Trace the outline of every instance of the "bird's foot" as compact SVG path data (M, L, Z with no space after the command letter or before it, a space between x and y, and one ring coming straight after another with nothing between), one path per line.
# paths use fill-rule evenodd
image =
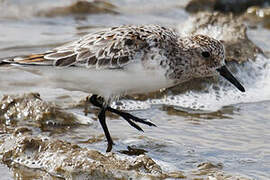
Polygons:
M129 113L118 110L113 108L109 106L108 105L106 110L116 114L122 117L133 127L140 131L143 131L141 127L134 122L136 122L148 125L149 126L155 126L156 128L156 125L146 119L139 118ZM102 98L101 98L96 95L92 95L89 100L94 106L102 108L103 107Z
M109 107L108 106L107 110L118 115L122 117L133 127L140 131L143 131L141 127L134 122L136 122L148 125L149 126L156 126L156 125L146 119L139 118L129 113L125 112Z
M118 115L122 117L133 127L140 131L144 131L143 130L140 126L135 123L136 122L148 125L149 126L157 126L151 122L146 120L146 119L139 118L129 113L125 112L112 108L109 106L104 105L104 100L96 95L92 95L89 100L93 105L100 108L101 110L98 116L99 120L105 134L108 144L106 152L110 152L112 148L113 144L113 142L107 127L106 122L105 112L108 111L109 111Z

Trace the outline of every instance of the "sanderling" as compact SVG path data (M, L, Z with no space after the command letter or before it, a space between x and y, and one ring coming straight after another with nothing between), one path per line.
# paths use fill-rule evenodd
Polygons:
M2 61L6 63L22 65L25 67L36 68L43 72L43 76L47 79L43 84L48 84L63 88L87 92L93 94L89 99L92 104L101 109L98 115L99 121L103 129L108 143L107 152L111 151L113 142L107 127L105 119L105 112L109 111L117 114L124 118L129 124L139 130L143 131L135 122L146 124L150 126L155 126L154 124L146 120L134 116L128 113L117 110L110 107L110 103L116 100L119 96L136 93L144 93L158 90L162 88L166 88L171 87L194 78L212 76L219 73L237 87L240 91L245 92L244 87L233 76L225 66L225 54L223 44L216 39L203 35L196 35L188 37L180 37L176 32L171 29L157 25L129 26L124 26L114 27L89 34L76 41L54 49L44 54L36 54L25 56L9 58Z

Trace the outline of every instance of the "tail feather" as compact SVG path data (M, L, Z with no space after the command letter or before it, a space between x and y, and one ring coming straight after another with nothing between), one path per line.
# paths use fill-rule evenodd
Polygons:
M38 54L34 54L22 56L18 56L3 58L0 60L0 64L14 64L31 65L52 65L54 61L43 58L48 54L52 52L46 52L48 53Z
M6 64L10 64L6 62L5 63L5 59L0 59L0 66Z

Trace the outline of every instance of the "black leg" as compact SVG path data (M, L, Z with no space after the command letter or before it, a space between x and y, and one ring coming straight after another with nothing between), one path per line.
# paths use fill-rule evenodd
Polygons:
M105 112L106 114L107 107L104 107L98 100L98 99L97 95L92 95L89 100L93 105L101 108L101 109L98 115L99 121L102 127L106 137L108 144L106 152L110 152L112 148L113 142L108 129L106 123L106 117Z
M92 95L89 100L93 105L100 108L101 110L99 113L98 117L101 125L105 134L106 138L108 142L108 146L106 152L110 152L112 148L113 142L107 127L106 122L105 112L108 111L117 114L122 117L133 127L140 131L143 131L142 128L135 123L136 122L148 125L151 126L156 126L156 125L144 119L139 118L128 113L120 111L116 109L112 108L108 106L105 107L103 104L103 100L98 98L98 96L96 95ZM134 120L135 122L133 122Z
M107 127L106 122L106 118L105 114L106 110L106 107L103 107L99 113L98 116L99 120L105 134L108 144L106 152L110 152L112 148L113 142Z

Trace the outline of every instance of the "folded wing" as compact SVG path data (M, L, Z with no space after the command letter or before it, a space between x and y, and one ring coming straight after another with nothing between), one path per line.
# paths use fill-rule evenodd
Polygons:
M14 57L3 60L3 62L13 63L27 65L43 65L60 67L79 66L83 66L89 68L103 69L106 68L120 68L137 60L135 57L141 56L149 51L151 47L161 43L163 35L172 31L159 26L119 26L89 34L76 41L67 44L54 49L54 50L41 54L36 54L18 57Z

